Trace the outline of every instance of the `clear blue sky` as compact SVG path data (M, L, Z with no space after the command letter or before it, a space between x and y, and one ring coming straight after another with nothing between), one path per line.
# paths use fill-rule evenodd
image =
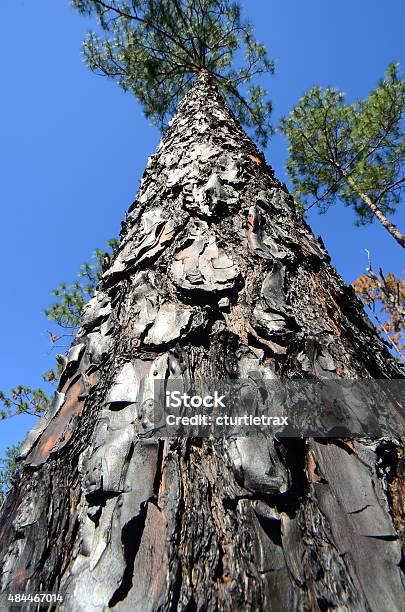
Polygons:
M55 363L46 332L52 326L41 313L51 300L51 291L62 281L73 281L81 263L88 260L93 249L119 233L120 223L137 190L147 157L155 150L160 136L143 117L135 100L121 91L115 84L91 73L81 60L81 42L91 23L75 12L66 0L3 0L0 52L2 71L0 162L1 232L3 256L0 303L2 326L0 365L0 389L7 390L18 384L42 386L41 374ZM243 5L255 26L258 38L267 44L270 55L278 60L276 75L267 81L274 105L274 122L295 104L301 94L314 84L335 86L346 92L349 99L365 96L383 74L389 61L401 61L405 69L403 25L405 21L405 3L401 0L342 0L335 2L320 0L244 0ZM359 229L354 227L352 211L339 206L322 216L312 211L309 221L314 231L322 236L340 274L349 282L363 272L366 265L365 247L372 251L375 264L398 273L405 267L402 250L378 224ZM5 447L20 440L34 420L28 417L16 417L0 423L0 457ZM265 154L280 178L288 183L285 173L286 141L278 134L271 142ZM393 219L405 230L405 209L405 205Z

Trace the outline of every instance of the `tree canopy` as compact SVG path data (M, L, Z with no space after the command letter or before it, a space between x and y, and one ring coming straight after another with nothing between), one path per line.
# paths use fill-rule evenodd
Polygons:
M83 14L97 16L99 25L98 32L90 32L84 42L84 55L89 66L93 71L115 79L124 90L133 93L142 105L145 114L155 125L164 130L179 102L195 80L202 69L209 71L234 114L247 127L253 129L256 138L264 147L271 132L270 116L271 104L264 89L256 81L256 77L274 72L274 62L268 58L265 46L256 40L250 23L242 19L239 4L226 0L72 0L73 5Z
M402 191L405 185L404 166L405 136L403 125L405 106L405 80L398 77L398 64L390 64L385 76L364 100L346 103L344 94L336 89L315 87L304 94L289 116L282 121L281 127L289 140L289 157L287 166L295 191L296 200L305 208L317 205L322 213L338 199L355 210L358 224L367 224L377 218L401 246L405 247L405 238L394 224L386 216L394 213L400 201Z

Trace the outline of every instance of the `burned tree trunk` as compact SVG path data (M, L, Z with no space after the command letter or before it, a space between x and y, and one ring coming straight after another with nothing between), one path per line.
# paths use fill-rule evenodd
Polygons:
M136 201L129 209L118 251L95 296L85 308L82 327L67 356L67 361L53 405L27 438L23 448L24 468L20 481L8 497L0 523L1 590L61 591L67 610L309 610L403 610L404 593L401 566L401 539L404 535L404 512L400 469L403 453L396 440L351 440L283 438L152 438L148 434L154 379L243 378L251 369L268 378L401 378L401 373L364 315L359 302L331 266L329 256L296 211L293 200L226 107L204 71L180 107L155 155L149 160Z

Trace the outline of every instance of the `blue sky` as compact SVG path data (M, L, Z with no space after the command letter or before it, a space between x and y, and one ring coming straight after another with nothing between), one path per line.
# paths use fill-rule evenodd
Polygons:
M18 384L42 386L41 374L55 364L46 330L53 329L41 312L51 301L51 291L62 281L73 281L81 263L89 260L94 247L103 247L108 239L117 235L126 209L134 198L148 156L154 152L160 135L144 118L136 100L123 93L116 84L91 73L81 59L81 41L92 24L74 11L66 0L3 0L0 43L3 88L0 98L0 178L2 266L0 389L7 390ZM335 2L320 0L246 0L241 2L256 28L257 37L268 46L270 56L277 60L276 75L266 80L274 105L274 123L289 111L304 91L313 85L334 86L345 92L349 100L366 95L382 75L389 61L400 61L405 66L405 45L403 33L405 6L403 0L342 0ZM353 226L354 214L342 206L337 206L323 216L312 210L309 220L314 232L321 235L340 274L348 283L364 272L366 261L365 248L372 250L374 264L397 273L405 267L402 250L378 223L360 229ZM0 422L0 457L5 447L20 440L35 421L29 417L16 417ZM284 169L287 144L281 135L275 135L265 152L279 179L288 182ZM405 210L403 206L393 220L405 230ZM68 343L61 340L58 352L63 352Z

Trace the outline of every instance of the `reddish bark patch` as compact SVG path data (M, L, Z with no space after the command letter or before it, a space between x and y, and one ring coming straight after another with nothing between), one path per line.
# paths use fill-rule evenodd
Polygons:
M253 240L254 228L254 223L255 219L253 214L248 214L247 217L247 223L246 234L249 247L250 251L254 253L255 249Z
M306 466L308 477L310 481L310 482L315 483L321 482L321 479L317 473L316 474L317 465L313 454L312 451L308 451L307 455L307 459Z
M38 442L26 459L26 463L35 466L40 465L46 461L57 445L59 448L65 445L73 433L69 429L69 424L72 418L81 414L84 406L84 398L82 396L85 391L85 387L82 375L78 374L70 383L66 385L67 388L65 400L61 408L55 417L50 422L45 430L40 437ZM95 384L95 373L93 373L89 380L90 384Z
M23 591L24 590L28 579L28 574L25 568L21 567L20 567L15 570L15 571L13 575L13 585L14 589L21 587Z
M249 155L249 157L255 164L259 165L263 165L264 163L264 161L262 159L255 155Z

